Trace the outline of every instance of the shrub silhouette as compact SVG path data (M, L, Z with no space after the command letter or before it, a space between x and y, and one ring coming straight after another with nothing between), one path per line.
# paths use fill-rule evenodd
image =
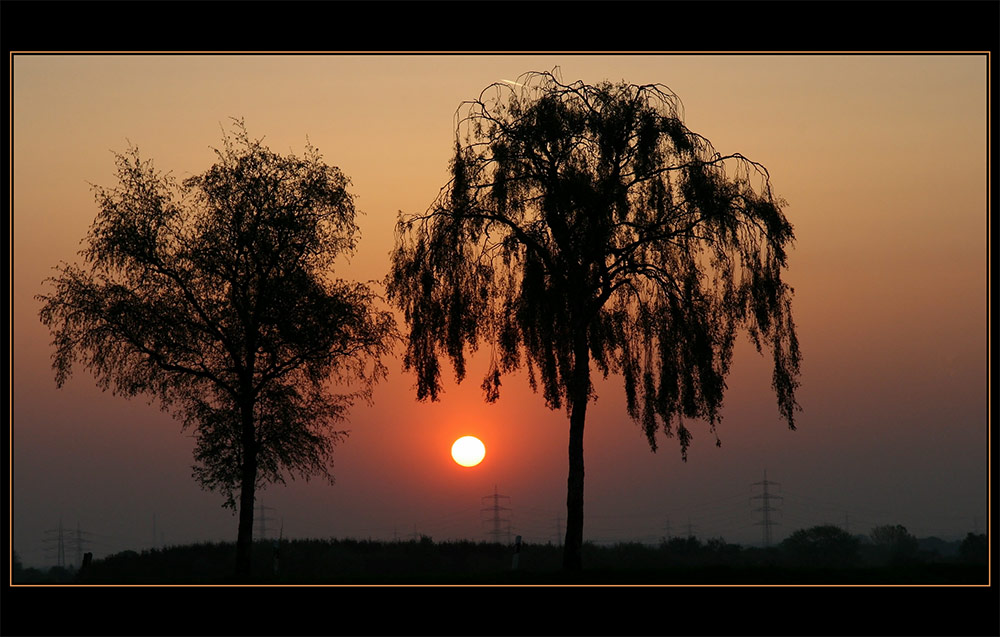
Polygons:
M819 568L840 568L853 566L858 562L860 541L842 529L834 525L820 525L806 529L797 530L779 545L787 565Z

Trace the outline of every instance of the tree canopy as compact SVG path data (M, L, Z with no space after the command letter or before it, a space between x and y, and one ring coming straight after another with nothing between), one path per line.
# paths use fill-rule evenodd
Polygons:
M849 533L834 525L826 524L798 530L781 542L780 547L792 563L799 566L827 568L852 566L856 564L859 555L860 541Z
M332 449L347 433L337 428L356 399L370 399L372 387L387 372L380 358L389 352L395 329L391 313L376 309L376 295L368 285L334 277L337 259L352 252L357 241L356 213L347 177L337 168L325 164L318 150L309 144L303 157L278 155L248 136L242 121L237 121L232 136L225 133L213 167L180 183L141 158L135 147L116 155L118 186L94 188L99 211L81 252L85 265L62 264L48 281L53 292L37 297L43 304L39 318L54 334L56 382L61 386L78 362L94 374L100 386L123 396L149 395L174 414L196 437L194 476L203 487L221 492L228 507L240 510L237 570L248 575L255 488L288 478L320 475L332 481Z
M880 525L871 529L869 536L872 542L881 554L894 562L901 562L913 558L919 550L919 544L917 538L908 532L904 525Z
M582 435L587 401L593 398L590 363L603 375L621 374L629 416L638 422L652 450L657 450L657 432L677 437L684 458L692 438L686 419L704 419L713 435L718 424L737 331L743 328L759 351L769 346L774 362L772 381L781 417L794 429L800 354L791 313L792 289L781 279L794 231L781 210L784 202L773 194L766 168L738 154L720 155L708 140L685 127L680 100L663 84L562 82L554 73L530 72L512 81L498 81L458 109L451 179L425 213L400 217L387 289L409 326L404 364L416 373L418 399L437 399L442 388L440 357L449 358L460 382L466 374L466 353L488 343L492 361L482 384L487 401L498 400L502 375L526 366L529 381L551 408L567 408L570 418L570 468L567 527L567 567L576 568L582 537Z

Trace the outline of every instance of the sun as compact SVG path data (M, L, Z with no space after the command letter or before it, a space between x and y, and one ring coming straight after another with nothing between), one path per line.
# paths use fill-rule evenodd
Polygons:
M485 455L485 446L479 439L473 436L465 436L456 440L452 446L451 451L452 456L456 463L462 466L469 467L478 465L483 459Z

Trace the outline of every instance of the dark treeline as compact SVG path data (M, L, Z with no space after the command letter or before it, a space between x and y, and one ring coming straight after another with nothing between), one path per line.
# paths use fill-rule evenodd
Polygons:
M254 583L275 584L722 584L985 584L988 580L985 535L969 533L964 540L949 542L936 538L917 539L905 533L894 537L887 531L903 527L877 527L870 536L854 536L830 525L797 531L777 546L767 548L740 546L721 539L672 538L657 545L622 543L610 546L584 544L588 568L574 575L561 570L561 547L551 544L523 544L518 551L506 544L467 541L435 542L429 537L411 541L379 541L346 539L259 541L254 543ZM14 563L13 582L27 584L234 584L231 566L235 548L234 543L204 543L138 552L125 551L99 559L78 570L54 567L46 572Z

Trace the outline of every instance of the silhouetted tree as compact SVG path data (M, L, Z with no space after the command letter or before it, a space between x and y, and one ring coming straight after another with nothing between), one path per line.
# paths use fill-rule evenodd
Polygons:
M661 543L661 547L667 551L679 555L694 555L701 551L702 547L702 542L695 537L673 537Z
M37 298L43 302L40 318L54 333L56 384L63 385L78 360L95 375L100 386L123 396L150 395L195 432L194 476L204 488L222 492L227 507L238 509L237 575L249 577L255 489L294 476L322 475L331 481L332 448L346 434L334 428L357 398L370 398L372 385L386 374L379 357L388 352L395 330L391 313L375 310L376 295L366 285L333 278L334 260L354 250L358 232L349 181L338 168L325 165L318 150L309 145L303 157L278 155L248 136L241 120L232 136L225 134L213 167L180 183L160 172L134 148L116 155L119 185L113 188L94 187L100 211L87 236L83 266L62 264L50 282L55 291ZM355 383L349 393L334 393L330 380Z
M591 363L603 374L622 374L629 415L639 422L654 452L657 430L678 437L684 458L692 436L683 419L706 419L713 434L719 419L737 330L743 327L759 350L766 343L774 354L773 384L781 414L793 430L800 355L791 314L791 290L781 278L793 232L770 188L767 170L737 154L720 156L706 139L689 130L681 120L679 99L662 85L562 83L554 74L531 72L512 82L496 82L459 109L451 179L425 214L400 217L388 289L410 327L404 365L417 373L417 398L436 400L441 388L439 356L449 356L459 382L466 376L465 350L489 342L492 359L482 386L488 401L498 400L502 374L526 365L531 388L540 384L547 406L567 409L570 423L565 567L580 569L583 525L583 436L587 403L594 398Z
M919 546L917 538L908 532L904 525L881 525L873 528L869 536L878 552L884 557L893 562L905 561L914 558L918 552Z
M779 547L788 559L795 565L813 567L841 567L854 565L858 558L860 540L835 525L820 525L806 529L797 530L782 542Z
M981 533L977 534L969 532L959 547L959 556L963 561L973 563L986 563L988 555L988 547L986 535Z

